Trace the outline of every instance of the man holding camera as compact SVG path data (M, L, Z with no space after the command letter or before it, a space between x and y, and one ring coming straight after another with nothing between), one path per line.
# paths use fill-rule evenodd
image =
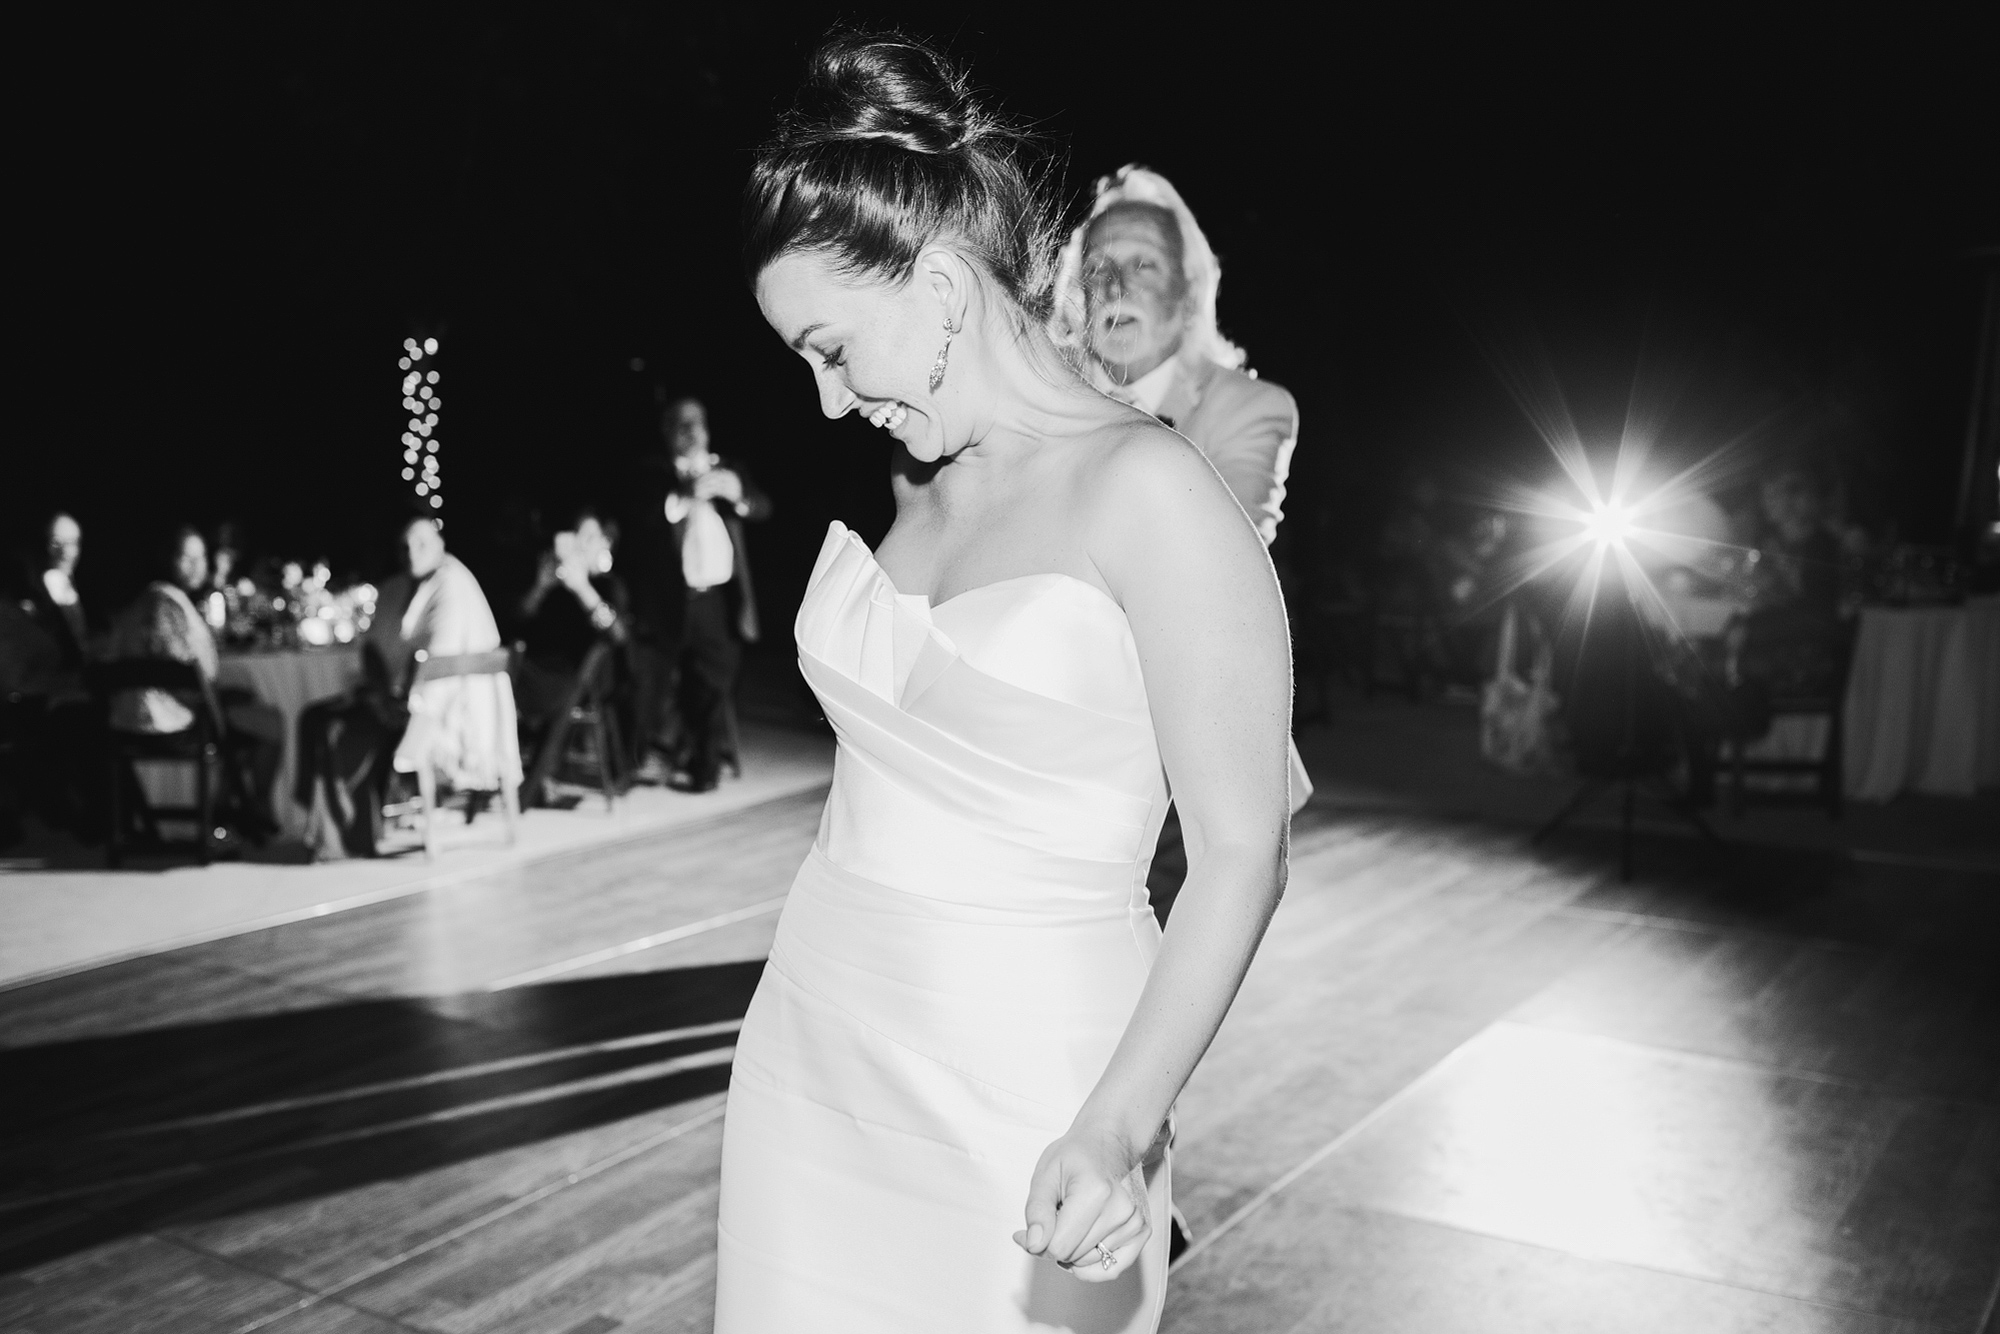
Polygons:
M741 766L734 749L731 700L744 644L757 642L760 632L743 524L768 518L772 504L738 466L712 452L706 408L698 399L683 396L667 403L660 420L673 472L653 517L664 533L651 557L653 593L642 613L642 655L646 663L650 739L656 753L641 770L642 776L666 768L668 784L681 791L704 792L716 787L724 761Z

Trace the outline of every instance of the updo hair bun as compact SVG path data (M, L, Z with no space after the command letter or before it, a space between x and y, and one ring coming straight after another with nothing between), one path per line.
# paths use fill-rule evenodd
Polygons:
M978 103L964 73L928 44L904 35L849 32L831 36L812 57L806 81L758 155L745 194L743 262L749 283L779 256L802 249L828 255L845 274L906 280L924 247L942 238L957 243L984 268L1021 312L1039 326L1050 311L1056 231L1033 138Z
M988 119L972 98L963 76L926 47L877 39L865 43L837 39L821 49L797 101L796 115L823 124L829 141L887 141L916 153L939 154L961 149Z

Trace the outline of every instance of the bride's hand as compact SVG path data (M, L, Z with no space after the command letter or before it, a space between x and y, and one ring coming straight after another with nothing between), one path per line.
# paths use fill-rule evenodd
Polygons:
M1150 1235L1151 1225L1143 1171L1134 1154L1113 1135L1073 1129L1044 1150L1032 1179L1025 1211L1026 1229L1014 1234L1014 1241L1030 1254L1049 1257L1083 1281L1100 1282L1117 1278L1136 1260Z

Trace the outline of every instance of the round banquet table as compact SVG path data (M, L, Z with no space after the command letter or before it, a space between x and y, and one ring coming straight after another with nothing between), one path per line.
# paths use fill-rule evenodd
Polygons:
M1863 608L1845 705L1845 786L1848 797L1882 802L1907 789L1934 795L1971 796L1978 788L2000 784L2000 597L1973 598L1961 606L1916 608L1867 607Z
M220 659L217 684L246 689L283 714L285 725L283 755L271 803L283 836L289 839L303 838L309 814L292 800L296 761L298 718L308 705L341 693L362 679L361 649L355 645L329 648L225 653Z

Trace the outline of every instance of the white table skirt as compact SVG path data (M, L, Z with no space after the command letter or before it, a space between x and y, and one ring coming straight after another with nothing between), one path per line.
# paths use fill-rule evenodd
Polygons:
M1908 789L1934 795L1970 796L1980 787L2000 785L2000 598L1980 598L1955 608L1863 608L1845 706L1845 788L1850 798L1883 802Z
M307 824L307 812L292 802L292 789L296 773L297 720L309 704L340 694L360 681L362 675L361 652L357 646L336 648L229 654L221 658L217 684L245 688L282 713L285 723L284 750L271 803L285 838L302 838Z

